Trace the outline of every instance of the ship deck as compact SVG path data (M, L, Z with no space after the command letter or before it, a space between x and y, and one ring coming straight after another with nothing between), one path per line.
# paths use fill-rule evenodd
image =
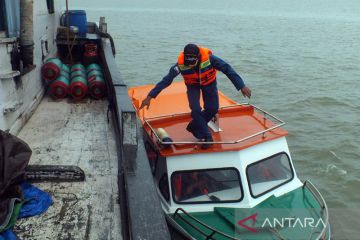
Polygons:
M60 183L50 182L45 182L33 184L51 194L54 203L45 213L39 216L18 220L14 230L20 239L121 239L120 206L118 202L118 160L113 125L107 119L107 101L86 99L81 102L74 103L70 100L55 101L45 96L33 115L21 131L18 136L30 145L33 153L29 164L56 165L77 165L85 172L85 182L64 182Z

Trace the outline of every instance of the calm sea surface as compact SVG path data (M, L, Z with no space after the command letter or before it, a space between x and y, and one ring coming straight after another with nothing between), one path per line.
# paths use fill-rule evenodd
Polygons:
M318 187L325 198L331 211L330 215L335 239L360 239L359 232L360 217L358 208L360 201L360 26L360 0L225 0L221 1L209 0L142 1L138 0L93 2L82 0L72 4L87 9L88 20L98 21L99 16L106 16L110 33L115 39L117 50L117 62L126 83L130 86L155 83L161 79L176 60L178 54L188 42L198 43L213 50L214 54L229 62L243 78L253 92L253 97L249 102L269 111L288 123L285 127L289 132L288 142L297 172L301 179L310 179ZM219 74L218 83L219 89L238 101L243 102L243 98L223 74Z

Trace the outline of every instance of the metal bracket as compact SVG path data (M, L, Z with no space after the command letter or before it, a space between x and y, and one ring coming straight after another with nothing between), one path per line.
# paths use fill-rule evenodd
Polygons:
M216 133L216 132L220 132L223 130L220 127L219 118L219 114L216 114L208 123L208 125L212 131Z

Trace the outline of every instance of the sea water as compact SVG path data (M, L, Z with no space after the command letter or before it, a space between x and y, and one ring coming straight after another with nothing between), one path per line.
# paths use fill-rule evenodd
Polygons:
M192 42L212 49L215 55L225 60L237 71L252 90L252 97L249 102L267 110L287 122L286 128L289 132L288 141L297 174L303 180L310 179L318 188L325 198L329 208L334 239L358 239L360 188L360 40L360 0L246 0L193 0L153 1L127 0L121 1L109 0L90 4L84 0L78 0L74 5L87 10L88 20L97 21L99 16L106 16L109 33L114 37L117 53L116 59L124 80L130 86L154 84L167 74L170 66L176 62L179 53L187 43ZM224 74L218 73L218 88L232 98L240 102L248 101L234 87ZM180 77L174 81L181 81Z

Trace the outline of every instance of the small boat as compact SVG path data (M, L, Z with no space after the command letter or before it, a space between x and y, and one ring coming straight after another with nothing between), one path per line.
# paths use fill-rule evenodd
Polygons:
M143 127L143 138L148 158L161 204L173 237L185 239L330 239L331 235L328 210L325 200L317 189L309 180L301 181L296 173L286 139L288 132L282 128L285 122L259 107L247 103L240 104L219 92L220 107L216 120L209 123L214 141L212 146L206 150L201 147L202 143L185 130L191 118L186 95L186 88L183 82L176 82L164 90L153 102L149 109L138 107L154 85L131 87L128 92Z

